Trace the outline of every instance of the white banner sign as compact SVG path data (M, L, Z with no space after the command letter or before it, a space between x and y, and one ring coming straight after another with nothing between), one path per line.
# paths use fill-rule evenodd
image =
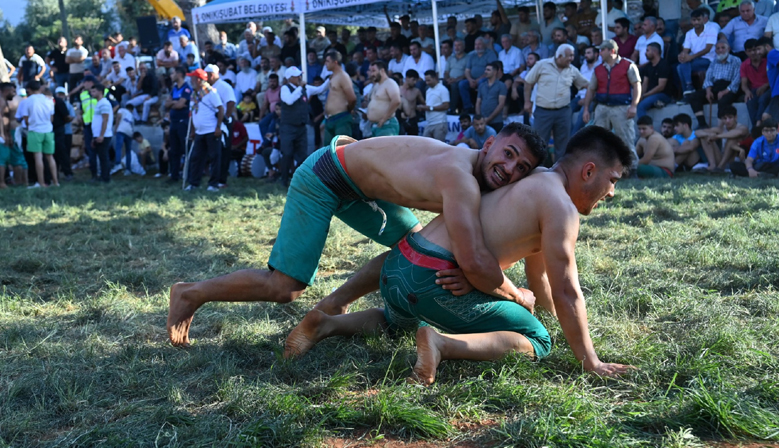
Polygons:
M252 20L262 17L284 16L291 17L301 13L310 13L373 3L380 0L278 0L274 1L262 0L216 0L201 7L192 9L194 24L211 23L238 22Z

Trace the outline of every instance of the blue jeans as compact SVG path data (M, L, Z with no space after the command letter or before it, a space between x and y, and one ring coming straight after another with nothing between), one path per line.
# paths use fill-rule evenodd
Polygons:
M756 122L762 120L762 116L771 101L771 93L769 89L760 96L758 96L755 89L750 89L754 97L746 103L752 126L755 126Z
M641 117L647 115L647 112L656 102L661 101L665 103L665 104L669 104L672 100L669 96L664 93L658 93L645 98L640 101L637 106L637 110L636 119Z
M587 124L583 122L583 116L582 112L583 106L580 106L578 103L579 98L577 97L572 100L571 105L572 113L577 113L576 118L574 123L572 127L571 134L572 135L579 131ZM592 118L596 103L594 100L590 102L589 111Z
M470 109L474 107L473 103L471 99L471 90L470 85L468 79L462 79L458 85L463 106L463 109ZM483 78L478 81L479 85L488 80L485 78Z
M125 169L130 170L131 168L131 144L132 140L131 136L125 134L118 131L114 137L115 145L114 147L115 151L115 164L121 164L122 149L123 145L125 150L126 156L126 164Z
M70 75L69 73L55 73L54 76L56 87L64 87L67 82L69 81ZM72 86L68 86L71 88L72 90Z
M707 59L703 57L699 57L690 62L679 64L677 70L682 83L682 86L685 91L693 90L694 88L692 80L692 73L697 72L702 72L707 70L711 62Z

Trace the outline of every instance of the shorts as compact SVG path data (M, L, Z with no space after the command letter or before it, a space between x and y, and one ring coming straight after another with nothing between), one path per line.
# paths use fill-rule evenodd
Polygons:
M12 141L9 147L9 153L8 166L19 167L23 169L27 169L28 165L24 156L23 152L21 148L16 142L16 134L18 133L21 135L22 132L21 127L17 127L13 132Z
M343 149L337 149L337 143L348 144L355 140L339 136L331 140L330 145L317 150L303 162L292 177L278 234L269 259L269 267L308 285L313 284L332 218L337 217L350 227L376 242L389 247L397 243L420 222L409 209L380 200L371 201L356 187L349 177L345 164L339 159Z
M637 173L639 178L669 178L673 177L673 173L666 168L664 168L652 165L639 164L638 167L638 171Z
M451 334L466 334L511 331L521 334L527 338L534 348L535 356L539 359L548 355L551 349L551 339L546 329L530 311L516 303L499 299L476 290L464 296L455 296L435 283L437 270L456 268L452 254L415 233L409 235L392 250L386 259L382 268L380 287L385 306L384 315L391 329L416 330L419 325L429 324Z
M371 131L372 137L385 136L395 136L399 135L400 128L398 120L393 116L383 124L380 128L376 123L372 124Z
M325 141L331 142L336 136L352 136L352 129L353 121L351 113L347 111L325 118Z
M27 140L27 151L33 153L41 153L50 155L54 154L55 147L54 142L54 132L40 133L32 131L28 131Z

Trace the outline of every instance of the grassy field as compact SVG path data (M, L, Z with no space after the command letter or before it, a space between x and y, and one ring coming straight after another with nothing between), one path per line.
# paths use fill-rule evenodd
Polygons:
M722 442L779 441L779 191L776 180L739 180L706 176L681 178L670 182L622 181L615 198L584 219L576 252L595 345L602 360L636 365L641 369L617 381L586 375L572 354L555 319L540 314L555 341L551 356L538 364L518 355L494 362L443 362L434 386L423 388L404 383L416 358L412 337L331 338L300 360L282 360L284 338L310 307L382 249L335 220L320 265L320 277L300 301L290 304L208 304L196 314L192 329L193 345L189 350L171 348L165 332L169 286L174 282L205 279L243 268L265 267L284 205L284 191L242 178L221 194L185 193L154 179L118 178L109 187L93 187L77 181L56 190L0 190L0 287L0 446L326 446L352 444L439 446L670 446L703 446ZM376 306L381 300L374 294L356 303L353 310ZM525 284L521 263L508 273L517 284Z

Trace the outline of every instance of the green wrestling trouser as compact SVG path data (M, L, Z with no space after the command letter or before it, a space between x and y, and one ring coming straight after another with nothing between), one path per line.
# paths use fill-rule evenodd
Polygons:
M17 132L21 132L18 126L12 133L12 139L10 142L6 141L5 144L0 144L0 165L6 165L14 167L19 167L26 170L28 166L23 153L15 141Z
M551 339L546 329L532 313L517 303L502 300L476 290L464 296L456 296L435 283L437 271L456 267L452 253L424 239L418 232L407 236L390 252L382 268L380 287L385 306L384 315L391 329L416 330L419 325L429 324L451 334L466 334L511 331L521 334L529 340L538 359L547 356L551 349Z
M400 131L399 123L396 117L394 116L388 120L380 127L375 123L372 125L371 130L372 137L385 136L395 136L399 135L399 129Z
M650 165L640 164L637 170L637 174L639 178L669 178L673 177L672 173L668 169L656 166Z
M352 228L376 242L389 247L397 243L419 222L409 209L380 200L371 200L364 195L349 177L343 154L343 145L351 143L354 139L337 136L329 145L316 151L303 162L295 172L289 188L279 231L268 262L269 267L308 285L313 283L333 216L337 217Z
M352 136L353 128L353 119L350 112L347 111L327 117L325 121L325 130L324 141L329 142L337 136Z

